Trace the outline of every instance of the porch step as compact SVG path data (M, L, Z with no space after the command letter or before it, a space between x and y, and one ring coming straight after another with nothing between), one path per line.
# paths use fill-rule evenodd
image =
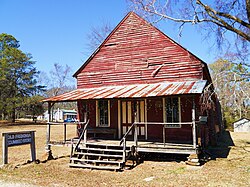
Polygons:
M117 166L116 167L112 166L98 166L87 164L74 164L70 163L70 167L86 168L90 169L94 169L109 170L114 170L118 171L116 170L121 170L121 167Z
M93 151L104 152L110 152L123 153L123 150L115 149L111 149L97 148L92 148L89 147L85 148L81 148L81 151L91 151L95 152ZM131 150L126 150L126 152L129 152Z
M75 160L74 161L89 163L105 164L110 164L110 165L114 164L118 164L122 163L118 161L106 160L95 160L85 159L71 158L71 161Z
M85 147L80 147L82 148L89 147L87 148L91 148L106 149L119 150L123 150L123 147L118 145L108 145L104 144L92 143L87 143L86 142ZM130 147L126 147L126 150L130 150L132 148Z
M113 154L115 155L110 154L96 153L89 153L79 152L77 153L75 154L77 155L88 156L103 157L109 158L107 157L121 158L124 156L122 155L117 155Z
M82 146L75 150L73 149L74 150L70 158L70 162L69 166L72 167L87 168L92 169L113 170L121 170L125 165L127 158L131 155L131 151L129 147L127 149L126 147L125 156L124 154L123 147L121 146L113 145L115 146L110 145L88 144L84 145L86 146Z

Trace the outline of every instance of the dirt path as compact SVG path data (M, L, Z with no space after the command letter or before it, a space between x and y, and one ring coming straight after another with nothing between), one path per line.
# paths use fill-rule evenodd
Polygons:
M37 186L31 185L29 184L21 183L7 182L0 180L0 186L3 187L25 187L23 186L28 187L39 187Z

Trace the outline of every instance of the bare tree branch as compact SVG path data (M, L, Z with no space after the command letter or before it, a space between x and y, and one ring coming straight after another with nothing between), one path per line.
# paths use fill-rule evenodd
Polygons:
M158 21L163 19L167 19L175 22L184 23L189 23L194 24L206 22L215 24L220 27L222 27L227 30L231 31L236 34L243 38L249 42L250 40L250 25L247 21L242 19L238 16L233 15L227 12L216 10L210 6L206 5L200 0L195 0L197 1L192 0L187 2L186 4L191 3L189 8L190 14L186 19L184 14L181 18L171 14L171 11L167 11L171 8L169 6L170 0L165 1L157 0L130 0L135 6L139 6L143 11L148 13L159 17ZM240 2L238 0L234 0L231 4L231 6L229 10L233 10L235 8L235 4ZM249 0L246 0L246 7L247 13L249 13L249 9L250 5ZM239 12L239 15L243 15L245 12ZM246 17L250 18L249 16Z
M250 28L250 24L249 24L242 20L236 17L229 14L224 13L222 12L218 12L213 9L209 6L204 4L199 0L196 0L197 4L201 5L206 11L207 13L212 19L209 20L209 19L206 21L214 23L221 27L226 28L226 29L231 31L235 33L249 41L250 41L250 36L248 32L248 34L241 31L242 30L237 29L229 24L224 20L217 16L216 15L222 16L226 18L232 19L239 23L240 24L248 28Z

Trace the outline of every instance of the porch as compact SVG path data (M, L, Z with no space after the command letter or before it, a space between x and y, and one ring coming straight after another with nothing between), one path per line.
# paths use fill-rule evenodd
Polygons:
M195 148L194 148L192 144L169 143L164 143L152 141L138 141L137 152L140 153L156 153L177 154L183 154L187 155L192 154L199 154L200 152L200 148L199 146ZM91 145L99 145L108 147L111 146L121 146L120 144L120 140L110 140L104 139L97 138L93 139L89 139L86 144ZM76 147L76 145L79 139L77 138L72 138L74 139L69 139L65 141L50 141L48 145L51 147L56 146L62 146L71 147L73 143L73 147ZM126 143L126 147L129 148L133 146L134 146L134 141L129 139ZM85 146L84 140L80 140L80 148ZM52 147L51 150L52 152Z
M151 153L149 152L156 153L176 154L183 154L187 155L192 154L197 154L201 151L199 147L194 148L192 144L184 144L168 143L164 143L149 141L138 141L137 150L138 153ZM114 140L96 139L92 139L87 141L88 146L89 145L100 145L108 147L111 146L120 146L120 140ZM129 139L126 143L126 147L129 148L134 146L134 141L130 140ZM72 139L74 146L76 145L78 139ZM84 147L85 145L82 140L80 144L81 146L79 147ZM71 142L70 141L67 143L71 145Z
M156 153L198 155L203 142L205 142L204 135L202 138L201 131L202 127L197 119L201 115L199 101L200 96L207 81L192 82L168 83L160 84L119 86L85 89L79 90L46 100L48 103L49 112L54 103L59 102L64 102L77 101L78 113L78 117L79 121L84 121L77 123L78 128L77 133L78 137L68 141L64 137L63 145L72 145L71 160L72 166L80 167L97 168L90 163L108 163L115 158L120 159L114 162L119 168L123 168L128 159L137 160L141 153ZM47 153L51 152L50 147L57 144L50 141L50 126L54 124L49 120L47 135Z
M129 160L133 160L133 167L137 164L140 159L140 156L145 153L177 154L190 155L197 155L201 152L201 147L197 143L196 127L198 123L197 122L189 123L182 123L177 125L193 125L193 140L192 144L168 143L166 141L165 132L169 127L173 128L178 124L174 123L153 123L150 125L162 125L163 135L164 139L160 141L138 140L138 127L146 124L141 122L136 122L132 124L132 125L124 135L121 140L113 139L115 138L108 139L96 138L92 136L88 136L88 130L89 120L86 122L78 122L78 127L80 123L82 128L79 137L67 139L66 130L66 123L60 123L64 125L64 140L60 141L50 141L50 131L51 125L61 125L58 123L48 122L47 135L47 144L46 149L52 159L52 146L71 146L70 167L76 167L98 169L119 170L124 169ZM90 129L90 133L93 133L93 129Z
M162 123L152 122L148 123L142 122L134 122L123 136L121 139L117 139L112 128L106 130L98 128L89 128L89 120L86 122L78 122L73 124L76 126L76 131L77 137L67 137L67 125L71 123L47 122L46 150L51 152L51 146L71 146L76 148L80 148L85 146L86 144L91 145L100 145L108 147L111 146L120 146L124 145L128 148L131 147L135 147L138 153L143 152L165 153L170 154L199 154L201 146L200 143L200 134L196 133L201 131L196 129L199 128L201 123L200 121L187 122L177 123ZM183 125L192 127L192 142L186 142L182 143L174 142L166 142L166 130L171 129L177 128L181 128ZM147 126L154 125L162 125L162 132L163 140L151 140L139 139L139 131L140 127L148 125ZM58 125L63 126L63 140L51 140L51 126ZM107 133L112 135L111 138L96 137L96 133L106 134ZM84 127L79 129L78 127Z

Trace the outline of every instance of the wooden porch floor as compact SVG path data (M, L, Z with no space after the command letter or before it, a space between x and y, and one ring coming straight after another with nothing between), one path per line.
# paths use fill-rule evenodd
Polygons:
M138 141L138 145L137 149L138 153L157 153L176 154L198 154L200 153L200 149L198 147L194 148L192 144L188 144L170 143L164 143L149 141ZM99 145L106 146L120 146L120 140L116 140L96 139L88 139L87 144ZM70 146L72 142L70 141L72 140L68 140L65 142L58 142L52 141L51 140L50 145L55 146ZM127 147L130 147L134 145L134 141L127 141L126 144ZM76 144L78 140L76 137L74 140L73 138L73 143ZM79 144L83 146L83 141Z

